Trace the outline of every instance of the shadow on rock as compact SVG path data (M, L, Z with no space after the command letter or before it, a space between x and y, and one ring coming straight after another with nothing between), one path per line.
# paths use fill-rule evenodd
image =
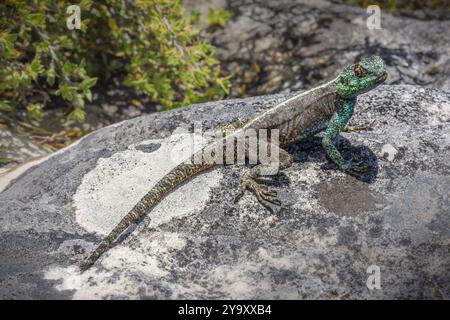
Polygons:
M345 159L353 159L354 163L359 163L365 168L360 172L349 172L349 174L361 181L368 183L372 183L377 177L379 169L378 160L375 154L367 146L363 145L354 146L349 140L339 135L335 141L335 145L342 154ZM322 146L322 138L318 136L315 136L293 145L289 148L289 152L293 155L295 162L306 162L310 161L315 162L323 162L326 158L327 162L321 166L321 170L332 170L339 171L338 167L328 158Z
M277 175L271 176L264 179L265 180L259 179L262 181L264 181L265 185L269 186L270 187L276 186L277 187L285 187L290 185L290 181L286 174L283 172L279 172Z

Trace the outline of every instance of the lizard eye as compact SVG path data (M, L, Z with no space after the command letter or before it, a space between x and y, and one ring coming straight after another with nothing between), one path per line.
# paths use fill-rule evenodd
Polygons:
M353 68L353 70L356 76L360 78L365 76L369 73L368 72L364 67L359 64L356 64Z

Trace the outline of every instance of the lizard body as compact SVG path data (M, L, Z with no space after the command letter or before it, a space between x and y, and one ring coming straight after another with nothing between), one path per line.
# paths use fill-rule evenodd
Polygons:
M349 160L344 159L339 151L334 145L334 139L343 130L353 113L357 95L364 93L374 88L386 80L387 76L383 60L377 56L372 56L352 65L347 66L335 79L313 89L295 95L289 99L259 114L245 122L238 122L229 126L235 130L231 135L235 135L240 131L248 129L279 129L279 141L269 141L268 145L274 146L279 154L279 169L284 170L292 165L292 158L283 148L290 144L306 138L325 130L322 144L329 158L343 171L361 171L364 167ZM174 168L152 187L148 193L141 199L100 244L96 249L80 266L81 271L88 269L112 244L126 229L141 218L170 192L179 185L192 177L217 165L213 162L194 163L195 154ZM266 208L270 209L269 204L281 205L280 201L276 197L276 193L256 181L260 176L267 174L265 170L270 164L259 163L243 174L237 199L247 190L251 190ZM199 152L203 152L208 147L203 147ZM249 153L254 151L246 146Z

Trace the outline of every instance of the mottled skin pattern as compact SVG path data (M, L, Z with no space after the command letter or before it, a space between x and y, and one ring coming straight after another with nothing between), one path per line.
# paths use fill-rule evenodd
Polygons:
M364 170L364 166L345 159L334 145L334 140L345 127L353 113L357 95L367 92L386 80L387 76L383 60L377 56L373 56L347 67L332 81L313 89L296 95L247 121L238 121L222 129L234 129L233 134L246 129L279 129L279 141L267 141L279 152L279 163L278 170L286 169L292 165L292 158L283 148L288 145L311 136L325 130L325 134L322 140L323 146L329 158L342 170L348 172ZM194 164L192 160L193 156L173 169L148 192L121 221L100 244L97 248L80 266L81 271L88 269L112 244L126 229L141 218L179 184L204 171L217 165L213 162L209 163ZM241 186L236 201L247 190L252 191L263 206L271 210L270 204L280 205L275 192L256 181L271 165L259 163L243 174L241 181ZM257 152L247 146L247 153Z

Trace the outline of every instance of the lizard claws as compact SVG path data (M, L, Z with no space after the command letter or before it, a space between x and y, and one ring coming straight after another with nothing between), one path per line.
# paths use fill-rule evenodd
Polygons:
M239 200L247 189L253 192L257 198L258 201L267 209L273 214L273 210L269 204L273 204L281 207L281 201L277 197L277 192L270 189L266 186L258 183L253 179L249 177L244 176L241 181L240 191L239 192L235 199L235 203Z
M236 195L234 199L234 203L237 203L244 194L245 192L245 188L244 190L240 190L237 195Z
M362 161L356 161L358 162L349 161L348 166L346 166L343 170L351 175L358 176L368 171L369 166L364 163L366 162Z
M339 168L344 172L357 178L361 177L361 175L367 172L369 168L369 166L363 161L358 161L356 162L352 160L351 160L344 162L344 165L340 165Z
M352 164L350 171L351 170L360 173L366 172L368 168L364 161L359 161L357 162Z

